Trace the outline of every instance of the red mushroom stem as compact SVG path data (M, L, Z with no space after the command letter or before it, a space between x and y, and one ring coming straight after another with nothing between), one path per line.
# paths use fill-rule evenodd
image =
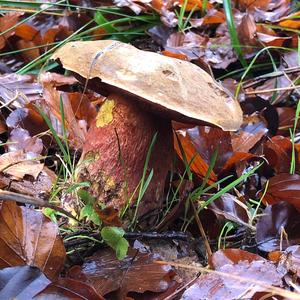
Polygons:
M171 122L148 112L144 110L133 100L126 96L122 96L115 94L110 94L101 107L95 121L88 132L84 146L80 164L80 180L91 182L90 193L100 202L113 207L120 209L125 206L138 186L142 176L146 158L151 142L157 131L157 138L153 148L147 170L148 175L153 168L154 174L140 205L138 215L142 215L150 210L161 207L165 182L166 177L171 165L173 149L173 140ZM132 204L137 200L138 190L132 198Z

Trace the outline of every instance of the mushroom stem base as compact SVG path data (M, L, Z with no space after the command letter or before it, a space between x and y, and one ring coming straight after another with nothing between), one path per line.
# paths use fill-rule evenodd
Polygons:
M173 148L173 139L171 122L141 109L135 101L119 95L111 94L105 101L101 107L95 121L88 132L82 154L79 173L80 180L91 182L90 193L100 202L118 209L122 209L128 202L131 198L130 206L134 204L138 196L147 154L153 137L157 132L157 138L151 153L150 161L147 168L146 179L153 168L153 177L145 193L139 206L139 215L142 215L152 210L160 207L162 202L166 176L171 167Z

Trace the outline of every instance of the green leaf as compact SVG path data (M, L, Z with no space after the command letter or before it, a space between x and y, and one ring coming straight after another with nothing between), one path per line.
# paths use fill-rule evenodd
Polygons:
M122 237L117 244L117 246L115 250L117 259L120 260L124 259L126 257L129 245L128 241L123 237Z
M95 203L96 199L89 194L89 192L83 189L80 189L77 193L78 197L86 204L91 204Z
M116 227L112 227L106 226L108 227L103 227L101 231L101 236L107 245L108 245L113 249L115 250L117 259L121 260L126 256L129 244L128 244L127 240L123 237L125 233L125 232L122 228Z
M93 223L97 225L101 225L101 221L98 215L94 209L92 204L87 204L82 208L80 212L80 216L79 219L81 220L86 217L88 221L89 220L93 222Z

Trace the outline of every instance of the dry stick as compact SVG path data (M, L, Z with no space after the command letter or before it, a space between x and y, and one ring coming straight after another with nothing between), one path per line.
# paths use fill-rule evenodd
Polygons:
M34 13L38 12L38 10L32 9L17 8L5 7L1 7L1 10L12 11L16 12L18 11L26 13ZM60 13L43 11L43 12L40 13L42 14L51 15L63 17L66 15L62 13Z
M41 199L37 198L27 195L7 191L0 189L0 200L9 201L14 201L26 204L29 204L37 206L50 208L60 212L61 213L79 222L79 220L70 213L62 208L58 207L47 202Z
M206 235L202 224L197 211L194 204L192 200L190 201L194 212L196 222L200 232L203 239L204 243L207 253L208 259L208 261L209 263L212 255L212 250L211 250L209 242Z
M212 273L218 275L222 277L226 277L232 279L242 282L248 283L250 282L256 285L263 287L267 291L273 294L277 294L292 300L300 300L300 295L296 293L288 291L278 287L272 286L255 279L243 277L236 275L213 270L198 266L188 265L177 263L170 261L155 261L155 263L162 265L170 265L174 267L181 268L191 269L199 271L205 273Z
M296 85L298 86L292 86L279 88L267 89L263 90L259 90L247 92L244 93L247 95L262 93L268 93L276 91L287 91L296 89L300 88L300 85Z
M288 68L281 71L277 71L274 75L274 73L272 73L265 75L256 77L255 80L252 79L244 82L243 84L243 88L246 89L258 84L259 83L262 81L265 81L271 78L275 78L277 77L284 76L284 74L289 74L296 73L300 72L300 67L295 67L291 68Z

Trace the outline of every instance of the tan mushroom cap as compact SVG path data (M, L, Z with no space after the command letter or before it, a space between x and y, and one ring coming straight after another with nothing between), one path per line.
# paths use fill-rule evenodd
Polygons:
M103 41L73 42L68 43L55 52L51 59L59 59L64 68L74 72L85 78L100 78L102 82L135 95L153 106L158 110L166 112L168 117L178 121L197 123L200 121L218 126L225 130L237 130L242 122L242 112L238 102L228 96L216 82L207 73L197 66L189 62L167 57L156 53L139 50L131 45L116 41L102 40Z

